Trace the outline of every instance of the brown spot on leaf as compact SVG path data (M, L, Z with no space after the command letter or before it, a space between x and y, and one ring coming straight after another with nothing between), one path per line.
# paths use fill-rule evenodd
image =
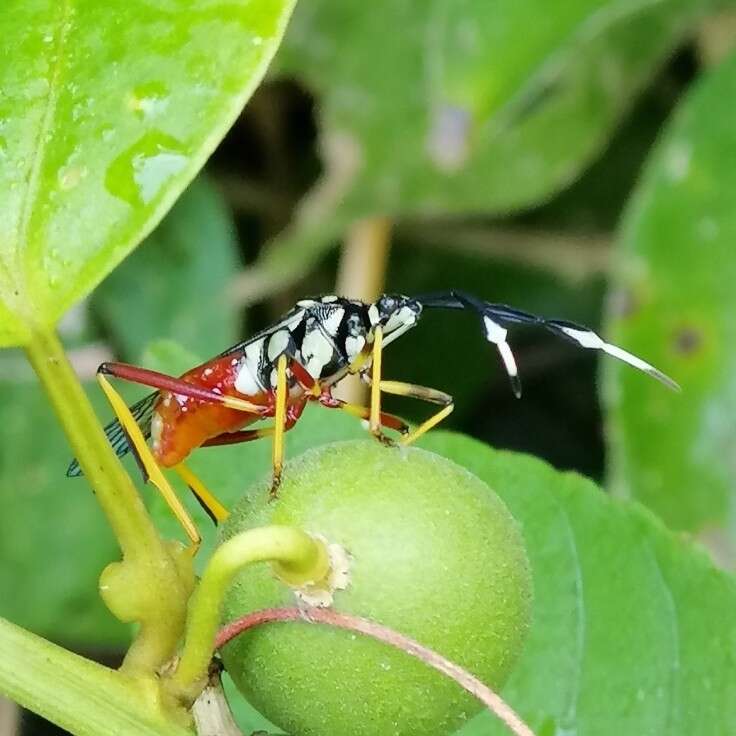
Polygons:
M699 350L703 342L703 337L701 331L693 327L682 327L676 331L674 338L674 346L677 353L683 355L691 355Z

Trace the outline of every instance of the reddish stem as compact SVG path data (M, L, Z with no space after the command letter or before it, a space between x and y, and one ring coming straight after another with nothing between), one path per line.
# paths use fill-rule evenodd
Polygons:
M363 634L400 649L453 679L462 687L481 701L517 736L534 736L533 732L501 697L477 678L454 663L410 638L379 624L362 618L325 609L312 608L305 610L294 607L265 609L251 613L224 626L218 633L214 648L219 649L238 635L254 627L268 623L294 621L325 624Z

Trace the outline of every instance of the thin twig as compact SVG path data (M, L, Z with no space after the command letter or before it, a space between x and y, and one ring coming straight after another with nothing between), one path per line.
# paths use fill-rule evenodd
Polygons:
M695 42L698 56L703 65L709 67L715 66L727 58L736 46L736 12L731 8L706 17L701 23L697 31Z
M341 251L336 284L336 293L342 296L359 299L365 302L373 302L384 289L386 272L391 242L391 219L384 217L373 217L357 221L349 228ZM366 385L356 376L349 376L336 387L335 396L350 403L363 403L366 399Z
M20 731L20 707L12 701L4 697L0 696L0 733L4 736L16 736Z
M362 618L325 609L312 608L307 611L294 607L266 609L249 614L226 625L219 631L214 648L219 649L238 635L254 627L268 623L292 621L304 621L308 623L319 623L363 634L395 647L417 658L438 671L450 677L468 692L480 700L492 712L517 736L534 736L533 732L501 697L476 677L439 654L410 638L379 624Z
M445 222L428 221L408 222L397 226L397 242L417 246L448 250L455 254L461 253L548 270L561 276L572 283L577 283L609 273L612 240L604 235L584 235L571 233L542 231L529 228L515 228Z
M349 228L342 250L338 270L336 291L341 295L366 301L373 301L383 291L391 240L391 219L384 217L374 217L357 221Z

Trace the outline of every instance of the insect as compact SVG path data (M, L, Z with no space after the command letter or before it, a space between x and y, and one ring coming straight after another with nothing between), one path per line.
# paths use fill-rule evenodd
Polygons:
M583 348L600 350L648 374L675 390L677 384L650 364L604 340L588 328L567 321L547 319L504 305L487 302L457 290L411 297L386 293L371 304L330 295L300 301L280 321L177 378L124 363L106 362L98 367L98 379L118 417L104 429L118 457L132 450L148 479L159 489L196 548L200 539L197 529L160 469L173 467L216 523L227 516L227 511L183 462L192 450L201 447L238 443L272 437L273 495L277 494L283 466L284 434L295 426L308 402L316 402L327 408L342 410L367 421L370 433L383 443L392 444L383 429L399 432L398 444L409 445L453 412L453 396L437 389L382 378L382 350L416 325L426 309L467 310L479 320L486 340L496 346L516 397L522 394L516 361L507 339L509 328L520 323L539 326ZM430 418L412 429L402 419L381 410L381 394L393 394L427 401L440 407ZM371 386L369 407L344 402L332 395L332 388L349 374L357 374ZM107 375L157 389L129 408L107 380ZM82 475L76 459L66 473L70 476ZM249 426L268 418L274 418L271 426Z

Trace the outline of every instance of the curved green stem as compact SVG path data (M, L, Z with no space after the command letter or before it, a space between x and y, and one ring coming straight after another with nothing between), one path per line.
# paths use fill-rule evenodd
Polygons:
M241 533L222 544L212 556L191 601L185 643L178 668L171 679L171 688L175 696L185 701L193 700L205 683L209 664L214 652L216 634L220 623L220 609L223 598L235 574L246 565L256 562L269 561L275 562L276 571L279 576L296 586L325 579L329 571L329 558L325 545L302 530L293 527L273 525L249 530Z
M104 598L111 609L121 620L141 623L139 634L124 662L129 671L151 673L159 668L172 656L183 629L187 601L193 581L191 562L180 557L159 536L135 487L112 450L90 403L53 330L36 330L26 348L26 353L43 386L66 433L73 449L119 542L124 561L115 565L104 584Z

